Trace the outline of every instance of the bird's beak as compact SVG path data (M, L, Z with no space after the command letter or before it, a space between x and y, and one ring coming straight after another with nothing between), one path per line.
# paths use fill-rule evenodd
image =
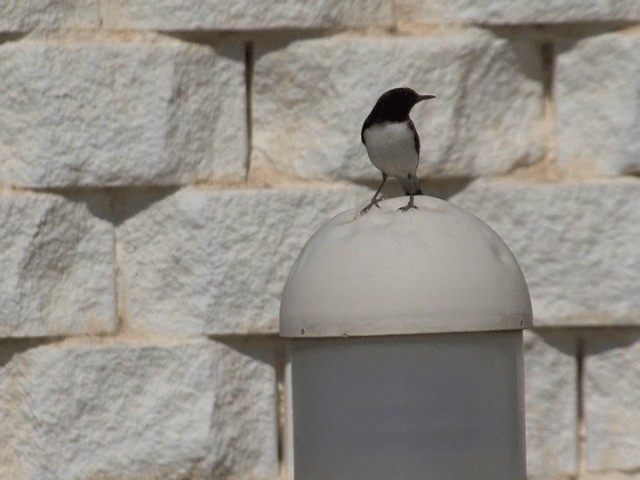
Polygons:
M436 98L436 96L434 95L419 95L418 100L419 101L427 100Z

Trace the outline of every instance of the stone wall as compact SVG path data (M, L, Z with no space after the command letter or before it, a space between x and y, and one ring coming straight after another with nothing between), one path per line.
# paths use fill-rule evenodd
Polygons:
M0 306L0 478L14 480L133 479L278 479L281 457L284 348L276 334L280 290L291 263L310 234L336 212L366 203L379 180L358 138L361 123L382 90L404 84L439 97L413 113L423 144L421 171L425 190L477 214L502 235L521 262L533 296L536 329L526 334L528 468L531 479L640 479L640 75L640 5L637 1L491 0L181 0L10 0L0 3Z

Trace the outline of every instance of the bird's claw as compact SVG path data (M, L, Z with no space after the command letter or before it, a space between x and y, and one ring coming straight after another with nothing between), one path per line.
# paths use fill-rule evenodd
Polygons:
M360 215L363 215L367 213L374 205L378 208L382 208L379 204L380 201L384 199L384 197L380 197L371 201L368 205L361 210Z
M402 211L405 212L409 210L410 209L418 209L418 207L414 204L411 203L407 205L398 209L398 211Z

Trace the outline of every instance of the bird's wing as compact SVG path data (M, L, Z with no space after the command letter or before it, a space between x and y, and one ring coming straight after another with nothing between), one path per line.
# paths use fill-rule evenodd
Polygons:
M408 122L408 126L411 131L413 135L415 147L418 154L420 153L420 142L419 135L412 120L409 117Z
M371 114L368 115L370 116L368 116L363 124L361 131L361 139L362 143L366 145L364 134L365 130L373 123Z

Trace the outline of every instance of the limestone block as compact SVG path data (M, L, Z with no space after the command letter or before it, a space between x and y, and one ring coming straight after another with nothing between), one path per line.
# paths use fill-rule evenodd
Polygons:
M146 193L120 198L118 209L121 222L117 232L122 291L120 295L127 313L127 325L136 331L159 332L184 335L213 334L232 334L250 332L277 332L280 296L289 269L304 244L320 225L342 210L365 205L372 193L364 188L323 188L317 189L217 191L184 189L162 199Z
M0 31L11 32L28 31L36 29L81 28L97 28L100 23L99 0L94 0L3 0L0 4Z
M107 198L100 194L63 196L10 191L0 191L0 306L0 337L21 336L42 336L103 333L113 331L117 326L115 282L114 230L108 219Z
M574 44L563 44L557 59L555 88L558 140L558 159L567 168L583 168L609 175L640 173L640 142L637 107L640 102L640 34L608 34L584 39Z
M0 429L0 475L15 480L99 479L104 480L171 479L277 479L276 389L272 346L263 341L249 341L228 345L204 341L192 343L152 345L141 343L63 343L27 349L17 348L7 362L0 363L0 376L8 387L0 398L0 409L11 427Z
M105 26L109 28L136 28L165 30L220 29L227 30L231 29L252 30L284 28L325 28L345 26L389 25L393 23L393 0L342 0L338 2L330 0L263 0L259 1L245 0L241 1L233 0L165 0L153 2L142 0L103 0L100 4Z
M213 47L145 37L124 41L109 38L73 42L25 40L3 44L0 48L0 76L3 80L3 88L0 92L3 114L0 118L0 182L30 187L102 186L154 184L179 184L215 177L242 178L246 159L246 117L243 55L240 46Z
M528 478L543 480L574 477L577 469L577 403L576 340L569 335L558 332L542 330L537 332L529 331L524 332L527 447L527 468Z
M615 332L608 331L595 333L587 337L585 345L585 389L584 398L587 438L586 461L587 467L590 472L601 475L593 478L640 478L640 457L638 453L640 449L640 332L636 330ZM631 476L623 477L624 472Z
M639 478L638 473L633 471L629 472L615 471L611 471L607 472L589 472L583 477L587 480L638 480Z
M406 85L424 93L434 94L438 98L415 106L412 115L422 139L421 173L473 176L507 171L515 165L532 163L544 155L540 127L542 99L541 83L533 70L538 68L539 56L530 44L518 41L510 42L476 30L470 30L446 35L426 37L369 37L347 36L294 41L288 45L258 44L254 80L252 168L274 169L309 178L379 179L380 173L370 163L360 139L361 126L378 98L386 89Z
M459 205L480 217L502 236L514 253L524 272L532 296L534 325L604 325L640 323L640 258L637 240L640 236L640 182L541 185L543 184L513 184L479 181L451 199L452 203Z
M479 2L472 0L454 0L445 2L438 0L398 0L397 4L398 20L415 23L474 23L500 25L505 24L522 24L605 21L627 21L640 19L640 4L634 0L617 0L613 2L605 2L598 0L583 0L579 2L571 2L564 0L491 0Z

